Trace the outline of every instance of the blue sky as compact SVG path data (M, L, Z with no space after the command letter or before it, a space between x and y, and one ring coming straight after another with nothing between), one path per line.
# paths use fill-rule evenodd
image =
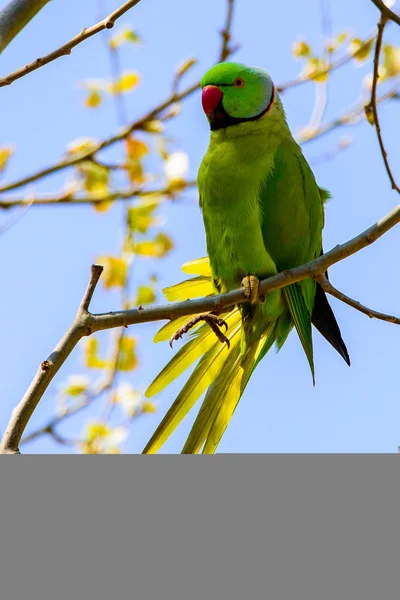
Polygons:
M256 370L219 448L219 452L396 452L400 441L400 409L397 374L400 342L400 328L371 319L332 299L332 304L353 362L350 369L318 334L314 333L317 385L314 389L298 338L293 333L280 353L271 352ZM37 368L72 321L88 279L89 268L97 256L117 252L121 241L122 204L99 216L91 207L32 208L15 226L0 236L1 269L0 428L3 432L12 409L27 388ZM17 150L2 181L17 179L60 158L70 140L85 136L100 138L113 133L117 127L114 107L111 101L96 111L83 107L84 92L78 84L86 79L107 77L110 69L102 33L78 47L69 55L0 90L0 144L15 143ZM144 39L143 47L124 46L121 55L123 68L139 70L143 78L141 86L127 98L129 117L133 120L168 96L175 67L183 59L194 55L200 61L187 78L189 84L215 62L219 46L218 32L225 18L225 0L205 0L200 3L143 0L118 23L131 23ZM374 129L365 122L335 131L303 147L310 162L335 147L342 136L352 136L353 143L333 160L312 167L320 184L334 195L327 208L324 244L325 250L352 237L381 217L399 201L385 174ZM242 45L234 60L266 68L277 84L296 76L302 66L292 58L290 47L296 38L304 38L316 48L322 46L320 0L278 3L238 0L234 20L234 39ZM397 261L399 231L395 229L369 248L330 269L333 285L373 308L400 315L400 289ZM98 20L98 1L52 0L1 56L1 76L48 52ZM149 272L158 271L161 286L173 283L181 277L180 264L205 253L205 237L195 191L189 191L181 201L167 207L167 230L175 240L175 249L162 262L140 261L135 269L134 283L144 282ZM182 112L168 129L177 150L185 150L190 156L190 175L194 178L208 139L208 128L200 106L198 93L182 106ZM143 390L172 355L168 344L154 346L151 340L159 325L150 323L130 330L139 340L140 368L127 378ZM367 36L376 27L377 11L369 0L331 1L331 14L334 34L345 29L360 37ZM352 64L334 73L329 84L329 101L325 118L331 119L359 99L362 79L371 69L370 62L358 68ZM183 377L157 397L158 413L136 422L124 447L125 452L139 452L183 384ZM296 132L307 123L313 106L315 85L309 84L285 93L283 99L291 129ZM53 413L57 387L70 373L83 372L79 347L65 364L35 412L29 430L41 425ZM380 109L382 129L393 168L396 173L400 124L397 101ZM105 292L99 285L91 309L102 312L119 308L119 293ZM179 452L195 414L183 423L164 447L164 452ZM59 191L65 180L65 173L50 177L32 187L36 192ZM26 452L63 452L67 451L44 437L24 448ZM82 417L69 421L62 431L75 434L82 429ZM399 43L399 29L392 25L387 32L387 41ZM2 212L0 224L8 220L11 213ZM120 3L107 0L108 12ZM84 413L85 420L96 415L96 411Z

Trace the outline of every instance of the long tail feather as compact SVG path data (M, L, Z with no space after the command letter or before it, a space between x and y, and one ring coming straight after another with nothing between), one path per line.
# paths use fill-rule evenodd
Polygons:
M203 356L176 399L166 414L143 451L143 453L153 453L157 452L173 432L194 405L198 399L216 378L223 367L229 355L239 342L241 326L239 320L239 316L235 314L236 318L236 325L233 317L231 317L231 326L229 330L228 337L230 344L230 348L214 339L214 344Z
M350 367L350 358L345 344L342 338L340 329L338 325L325 293L321 287L317 282L314 306L312 314L312 323L317 329L341 356Z
M311 317L303 296L301 288L297 284L293 284L282 289L283 290L291 315L309 364L311 370L314 386L315 384L315 373L313 357L312 331L311 328Z
M273 344L275 323L271 323L267 330L259 340L247 348L245 357L242 353L240 344L237 344L225 362L218 376L209 388L200 410L194 423L188 438L181 453L199 453L205 442L203 453L214 453L250 378L251 375L259 361L266 353Z
M233 367L232 372L228 380L228 386L220 390L220 398L217 403L219 406L215 412L215 416L211 424L210 430L206 439L203 451L203 454L214 454L225 431L232 417L235 410L261 354L265 355L265 349L269 349L273 343L275 323L271 323L265 335L263 335L259 341L254 343L246 349L246 357L239 356Z

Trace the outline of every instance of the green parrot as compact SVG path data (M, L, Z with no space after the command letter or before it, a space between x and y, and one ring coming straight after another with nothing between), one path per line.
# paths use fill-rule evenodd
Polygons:
M182 453L214 453L255 368L274 343L279 351L294 326L308 360L315 385L312 336L312 323L350 365L349 356L334 315L322 287L312 279L307 279L259 297L258 282L286 269L306 263L322 255L322 231L324 224L324 203L330 194L318 186L312 171L290 131L279 95L269 75L264 70L232 62L223 62L212 67L202 79L202 105L211 129L210 143L198 172L198 188L206 235L208 257L184 265L183 271L198 276L164 291L168 300L182 300L244 287L247 301L219 315L195 315L186 326L187 317L168 323L156 334L155 341L177 338L194 326L191 338L178 352L147 389L146 396L152 397L200 358L197 365L145 448L144 453L156 453L202 394L208 390ZM226 337L219 328L223 323L227 326Z

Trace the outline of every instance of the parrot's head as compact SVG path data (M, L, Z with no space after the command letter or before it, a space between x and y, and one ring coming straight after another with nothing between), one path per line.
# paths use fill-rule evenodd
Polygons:
M240 63L224 62L216 65L205 74L201 81L202 93L202 105L209 121L211 130L217 130L244 122L257 120L267 115L272 109L274 105L276 94L272 80L266 72L259 68L249 67Z

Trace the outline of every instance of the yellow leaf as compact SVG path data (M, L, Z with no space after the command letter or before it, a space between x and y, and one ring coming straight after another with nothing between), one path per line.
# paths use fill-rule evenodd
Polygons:
M135 184L139 186L145 183L146 179L143 168L140 162L136 161L128 161L126 167L127 173L131 182L131 183Z
M91 90L85 100L85 104L90 108L95 108L101 104L102 98L100 94L97 90Z
M0 173L3 171L9 159L15 151L15 147L11 145L7 145L0 147Z
M161 232L156 237L154 240L147 240L135 244L134 249L135 253L142 256L146 256L156 258L160 258L164 256L174 247L171 239L165 234Z
M384 57L383 60L383 65L384 73L385 77L390 78L394 77L398 75L400 71L400 48L394 47L388 44L383 47L383 53Z
M307 43L303 40L299 40L293 44L292 49L292 53L295 57L300 58L305 58L309 57L311 53L311 49L308 43Z
M89 196L107 195L108 191L109 175L109 170L105 167L98 165L91 161L83 161L77 168L79 173L83 179L83 188L87 191ZM102 202L93 202L94 209L100 212L104 212L112 205L112 201L106 201Z
M90 337L86 342L84 351L85 355L85 365L89 368L99 368L101 369L107 367L107 362L99 357L98 352L98 340L94 337Z
M328 62L322 58L314 57L309 59L303 72L304 76L316 82L321 83L326 81L328 76L327 70L329 66Z
M152 121L147 121L143 124L142 129L147 132L152 133L161 133L164 131L164 127L161 121L157 120L150 120Z
M153 287L149 286L139 286L137 294L135 301L135 305L138 306L155 302L156 298L156 295Z
M368 58L372 48L374 41L373 39L367 42L359 38L354 38L350 44L350 52L353 56L358 62L363 62Z
M124 336L120 341L117 368L122 371L130 371L136 368L137 364L137 358L135 352L136 339L130 337Z
M138 44L141 42L140 37L135 33L131 27L125 26L120 29L117 33L110 38L109 44L111 49L115 50L123 44L127 42Z
M138 139L130 137L126 140L125 144L128 158L132 160L137 161L144 157L144 156L148 154L148 146L142 141Z
M73 155L77 154L81 154L92 151L96 147L98 143L95 139L91 138L79 138L69 143L66 149L67 153Z
M130 71L123 74L116 80L112 86L111 93L115 94L119 94L128 92L135 88L138 84L140 80L139 74L133 71Z
M103 265L104 269L103 274L101 279L106 289L113 287L124 287L126 283L128 271L128 263L123 257L101 256L96 260L97 264Z
M148 401L144 401L141 406L141 409L142 413L154 413L157 411L157 407L154 402Z
M68 395L75 397L79 396L84 393L87 389L90 383L89 378L82 375L72 375L68 377L65 389L63 391Z
M101 437L107 437L111 431L109 427L103 422L96 422L88 425L86 429L86 433L85 437L87 442L93 442L96 438Z

